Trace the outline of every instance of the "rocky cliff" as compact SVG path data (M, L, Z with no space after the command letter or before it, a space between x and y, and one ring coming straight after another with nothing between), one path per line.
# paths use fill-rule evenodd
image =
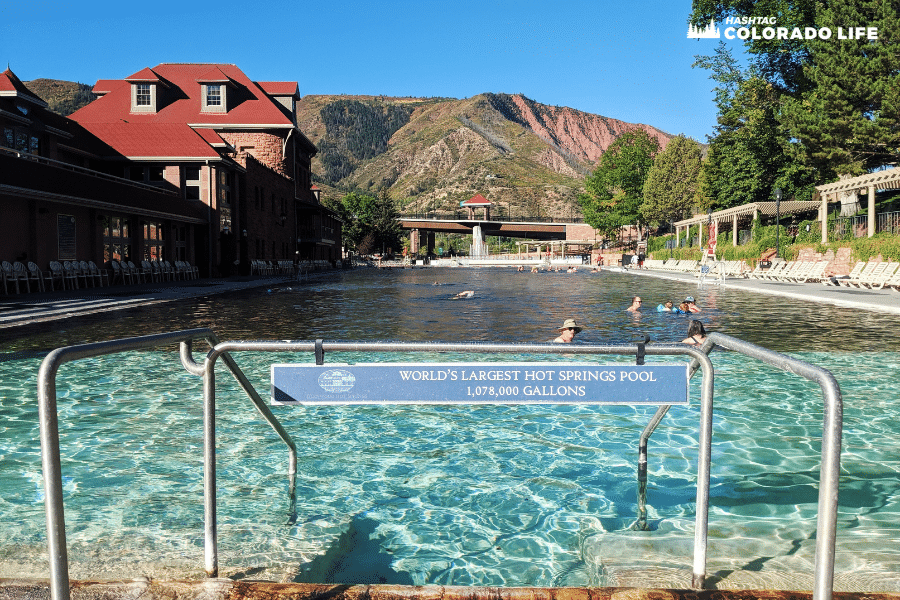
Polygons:
M408 211L452 211L463 200L480 193L498 205L495 212L561 218L579 215L576 197L582 191L584 178L595 166L601 155L620 134L636 129L644 129L664 147L672 136L649 125L633 124L564 107L545 106L520 95L484 94L467 99L392 98L365 96L306 96L298 104L298 123L306 135L321 149L312 168L326 194L338 196L353 188L375 194L385 189Z

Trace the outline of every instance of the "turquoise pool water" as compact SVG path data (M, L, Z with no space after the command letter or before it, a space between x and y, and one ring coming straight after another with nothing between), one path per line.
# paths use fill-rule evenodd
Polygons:
M653 408L617 406L434 406L273 408L300 448L297 522L287 524L287 452L229 377L219 376L218 459L220 568L223 575L280 581L373 581L467 585L689 585L694 527L699 378L692 385L690 407L673 407L651 439L648 495L651 532L630 532L636 513L636 442ZM570 315L588 327L578 337L587 341L628 341L647 332L654 340L682 339L687 319L648 311L636 319L623 311L630 296L639 293L648 305L694 294L708 327L796 356L834 372L841 386L845 405L835 589L900 592L900 425L897 418L900 354L894 351L897 317L794 302L774 309L778 301L766 297L623 274L522 274L509 270L419 270L345 273L334 279L58 324L53 331L21 330L1 341L6 359L71 343L209 325L224 339L465 340L544 341ZM88 359L63 366L58 384L69 553L73 578L203 576L201 382L184 371L174 350ZM820 392L812 383L727 352L714 352L716 386L707 574L711 583L723 587L811 589L822 412ZM46 577L47 566L35 389L39 358L0 361L0 576ZM260 392L268 389L268 366L273 362L312 360L309 356L244 353L235 357ZM328 362L394 361L419 357L329 355ZM470 301L447 300L461 289L477 290Z

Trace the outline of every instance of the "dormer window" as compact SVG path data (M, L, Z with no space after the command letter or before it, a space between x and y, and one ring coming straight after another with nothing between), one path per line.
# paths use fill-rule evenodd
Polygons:
M131 84L132 103L131 101L131 112L136 113L153 113L157 112L158 91L157 92L158 85L154 83L140 82Z
M227 94L225 85L218 83L207 83L202 85L203 89L202 95L203 101L202 112L224 113L227 112Z
M221 106L222 104L221 85L217 84L207 84L206 102L207 106L211 107L216 106Z
M151 86L149 83L140 83L136 84L135 95L135 102L136 106L143 106L148 107L152 105Z

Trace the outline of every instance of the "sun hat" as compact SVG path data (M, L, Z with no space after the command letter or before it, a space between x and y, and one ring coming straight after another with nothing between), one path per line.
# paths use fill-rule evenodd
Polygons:
M693 302L695 301L693 296L688 296L685 298L685 302Z
M558 332L566 329L573 328L577 334L584 328L577 326L575 319L566 319L562 327L558 328Z

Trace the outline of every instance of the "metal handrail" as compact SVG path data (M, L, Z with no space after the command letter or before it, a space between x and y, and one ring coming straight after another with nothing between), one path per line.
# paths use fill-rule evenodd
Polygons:
M834 568L838 503L843 404L840 386L831 372L806 362L721 333L711 333L700 348L706 355L716 346L731 350L800 376L819 384L822 391L824 410L819 487L813 600L831 600L833 593Z
M51 599L56 600L68 600L70 596L64 513L56 387L56 373L65 362L133 350L147 349L175 343L180 343L180 359L190 373L199 374L204 368L193 360L190 346L193 340L204 340L213 348L220 342L213 331L207 328L182 331L64 347L50 352L41 363L38 376L38 402L40 426L41 457L44 483L50 574ZM295 509L295 483L297 460L295 444L250 384L246 377L230 356L226 355L222 357L232 374L249 395L259 411L289 447L289 490L292 514ZM213 427L214 407L204 407L204 428Z
M387 353L410 352L501 353L536 354L643 355L686 355L692 358L691 364L703 370L703 382L701 388L701 416L700 420L698 472L693 573L692 580L695 588L702 588L706 566L713 395L713 366L706 353L697 348L680 344L653 345L523 344L482 343L368 342L280 341L229 341L218 344L209 352L204 367L204 406L215 406L215 362L218 357L241 351L290 352L313 352L318 364L324 364L325 352L374 352ZM214 577L218 575L218 563L216 533L214 456L204 464L214 474L204 480L207 503L205 517L206 528L205 569L209 576ZM211 437L204 442L207 449L215 449L214 430L208 432Z
M312 352L317 364L324 364L325 352L421 352L634 355L641 361L644 355L686 355L692 358L688 368L690 377L700 368L702 374L693 573L692 586L700 590L704 586L706 565L714 373L708 354L716 346L738 352L819 383L825 404L816 541L814 600L832 599L836 532L842 419L842 400L839 386L830 371L724 334L712 333L700 348L677 344L643 345L590 345L459 343L338 342L310 341L238 341L218 342L211 330L200 329L63 348L54 351L42 362L38 383L42 456L46 497L48 540L51 565L51 591L53 600L69 598L56 403L55 375L62 362L133 349L141 349L179 341L182 363L189 372L203 377L204 413L204 480L205 564L207 576L218 576L215 470L215 362L220 356L265 418L291 448L291 492L293 514L297 448L229 355L238 351ZM670 407L661 405L641 434L639 454L639 497L646 492L647 441ZM195 339L205 339L212 347L202 365L192 360L190 343ZM639 502L639 524L642 510L646 523L646 505Z

